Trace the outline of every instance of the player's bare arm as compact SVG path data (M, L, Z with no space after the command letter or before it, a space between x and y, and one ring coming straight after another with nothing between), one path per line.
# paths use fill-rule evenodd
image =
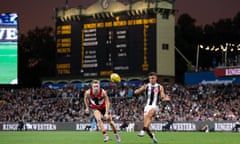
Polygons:
M163 86L161 86L161 88L160 95L162 100L165 101L170 101L170 97L169 96L165 94L165 91Z
M107 94L105 90L103 93L104 95L106 107L106 113L109 113L110 104L108 95Z
M105 100L105 116L104 114L105 119L109 119L109 114L108 116L109 112L110 106L109 98L106 92L107 91L103 91L103 93Z
M139 94L145 90L147 86L145 83L144 85L143 85L139 88L134 91L134 94Z
M85 111L87 113L89 113L89 103L88 98L89 94L89 90L88 90L84 93L84 97Z

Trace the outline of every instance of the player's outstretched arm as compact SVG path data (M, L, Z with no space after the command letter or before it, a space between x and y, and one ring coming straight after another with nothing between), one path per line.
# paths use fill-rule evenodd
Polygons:
M145 83L144 85L143 85L139 88L134 91L134 94L139 94L143 92L146 88L147 87Z

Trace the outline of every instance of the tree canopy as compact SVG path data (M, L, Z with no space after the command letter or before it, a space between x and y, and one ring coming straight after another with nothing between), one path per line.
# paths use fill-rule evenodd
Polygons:
M55 58L55 44L54 33L53 28L49 27L45 27L41 28L36 27L35 29L31 30L25 35L24 34L20 35L19 40L19 73L20 85L29 87L40 86L41 82L41 77L54 76Z

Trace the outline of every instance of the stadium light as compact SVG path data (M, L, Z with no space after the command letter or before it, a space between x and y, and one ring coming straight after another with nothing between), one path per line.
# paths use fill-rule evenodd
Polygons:
M203 49L203 45L197 45L197 49L196 60L196 65L195 72L198 72L198 68L199 58L199 48Z
M196 72L198 71L199 56L200 51L199 50L200 48L206 51L215 52L221 51L222 53L222 59L224 63L224 66L227 66L227 63L229 52L231 53L236 52L240 52L240 43L238 44L237 44L226 42L225 44L221 44L217 46L215 45L208 45L204 47L203 45L197 45L196 60L196 66L195 70Z

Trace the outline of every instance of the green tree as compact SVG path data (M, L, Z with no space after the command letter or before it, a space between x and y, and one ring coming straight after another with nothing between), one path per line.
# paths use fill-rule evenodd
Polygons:
M184 14L180 16L176 24L175 31L175 45L191 63L186 63L186 62L182 57L182 56L177 53L176 54L176 80L179 81L183 81L183 76L184 72L188 71L190 66L188 65L194 65L196 62L196 56L197 46L203 39L203 37L202 28L195 25L196 21L196 20L191 17L191 16L187 14Z
M41 78L43 77L54 76L55 53L55 46L54 33L53 28L49 27L45 27L41 28L36 27L34 30L30 30L26 35L22 34L20 35L19 40L19 78L20 84L21 86L32 87L40 86L41 84Z
M240 13L239 11L233 19L233 24L236 34L236 38L235 38L239 43L240 33Z

